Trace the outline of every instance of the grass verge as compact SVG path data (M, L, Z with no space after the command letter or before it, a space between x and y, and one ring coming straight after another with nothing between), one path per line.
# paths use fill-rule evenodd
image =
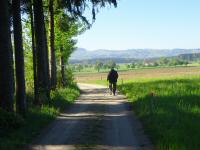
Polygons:
M119 89L125 94L127 95L130 101L133 105L134 110L139 118L142 120L146 133L149 134L156 148L160 150L200 150L200 141L199 143L200 135L200 87L200 77L191 77L189 78L177 78L157 79L137 81L126 83L122 85L119 85Z
M48 105L44 105L41 107L37 107L33 106L29 107L29 109L25 118L22 118L16 114L4 112L5 111L0 110L0 149L3 150L21 150L35 138L45 126L46 126L52 121L53 121L60 112L62 110L67 106L69 106L69 104L73 103L75 99L79 96L79 92L80 93L78 88L74 86L75 87L66 88L62 89L58 89L55 91L51 92L51 103ZM30 98L33 96L27 96Z

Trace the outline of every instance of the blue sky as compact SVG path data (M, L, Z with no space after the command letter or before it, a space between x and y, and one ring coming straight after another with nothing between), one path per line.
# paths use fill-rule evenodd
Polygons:
M136 48L152 48L159 49L186 48L200 48L200 10L199 8L200 4L200 0L118 0L118 8L109 7L101 9L97 15L96 20L91 29L88 30L77 38L78 40L77 46L91 50L100 49L109 49L116 50Z

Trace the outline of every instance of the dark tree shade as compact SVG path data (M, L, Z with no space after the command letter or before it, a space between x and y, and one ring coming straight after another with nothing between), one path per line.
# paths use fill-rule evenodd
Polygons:
M37 73L36 58L36 54L35 39L35 35L34 22L33 9L32 9L33 7L31 3L29 6L29 11L31 22L31 28L32 42L32 46L33 62L33 68L34 84L34 102L37 102L38 100L38 93L39 95L38 90L38 86Z
M35 104L41 104L43 100L44 101L49 98L49 65L48 58L47 41L46 32L44 19L43 6L42 0L34 0L34 18L35 36L36 47L37 63L37 73L38 87L39 97L40 98L36 99Z
M53 0L49 0L49 4L50 20L50 43L51 59L51 88L54 89L56 88L57 82L57 70L56 63L55 48L55 39L54 24L54 4Z
M22 33L21 15L20 6L20 0L13 0L12 6L13 10L13 18L14 36L14 41L15 53L16 77L16 108L17 112L21 114L25 114L26 106L26 96L25 83L24 64L24 57Z
M9 14L9 10L8 1L6 0L1 0L0 11L0 104L1 108L2 108L8 111L13 111L13 105L14 81L13 61L12 48L11 44L10 29L9 18L10 18Z

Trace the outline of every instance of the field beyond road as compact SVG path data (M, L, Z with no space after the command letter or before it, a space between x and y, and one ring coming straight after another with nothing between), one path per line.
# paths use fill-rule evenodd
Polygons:
M158 79L159 78L165 78L191 76L196 76L200 75L200 67L175 67L171 68L161 68L143 69L136 69L128 71L119 71L119 83L125 82L131 80L151 79L154 78ZM82 83L96 83L98 79L98 82L105 81L107 77L107 73L100 73L94 72L92 73L85 73L75 74L75 78L77 82Z

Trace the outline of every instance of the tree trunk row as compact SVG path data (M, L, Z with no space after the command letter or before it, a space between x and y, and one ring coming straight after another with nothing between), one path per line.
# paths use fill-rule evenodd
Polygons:
M50 24L50 37L51 67L51 72L49 72L49 59L47 39L47 35L44 18L43 5L43 0L33 0L33 6L31 2L29 10L31 22L32 40L33 65L34 83L34 105L40 105L50 100L50 88L55 89L57 85L57 70L56 65L55 46L54 15L54 11L53 0L49 0ZM14 111L13 101L14 97L15 82L14 77L13 54L12 50L11 35L11 27L10 22L9 5L8 0L1 0L0 11L0 75L0 108L10 112ZM21 114L25 114L26 110L26 95L25 78L24 61L23 38L22 34L21 11L21 0L12 0L13 19L14 39L14 44L16 84L16 111ZM62 55L61 60L61 66L62 80L64 86L66 84L65 77L64 59ZM63 47L59 50L63 52ZM49 78L51 73L51 79Z
M20 4L20 0L13 0L12 9L13 7L13 18L14 36L14 41L15 55L16 81L16 110L21 114L25 114L26 108L26 97L25 82L24 63L24 56L23 45L22 32L21 15Z
M53 0L49 0L49 4L50 20L50 43L51 59L51 88L54 89L56 88L57 82L57 73L56 62L55 49L55 45L54 41L55 41L54 20L54 7L53 7L54 5Z
M14 88L14 78L13 61L12 48L11 44L10 27L9 21L10 17L9 12L9 8L8 1L6 0L1 0L0 11L0 107L5 110L12 112L13 112L13 108Z
M45 24L44 20L43 5L42 0L34 0L34 5L33 3L34 9L34 18L35 36L36 50L37 63L36 61L37 76L38 94L38 99L34 100L36 105L40 105L44 102L49 99L50 95L49 86L49 69L48 52L47 41Z

